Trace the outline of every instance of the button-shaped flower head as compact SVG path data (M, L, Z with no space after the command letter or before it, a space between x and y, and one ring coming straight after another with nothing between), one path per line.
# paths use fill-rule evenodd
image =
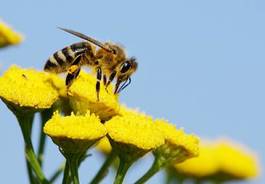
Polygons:
M62 149L64 153L69 153L73 154L78 153L83 153L92 145L101 138L105 136L107 132L103 124L101 124L100 119L96 115L88 113L87 111L86 115L75 115L73 114L69 116L62 116L58 113L55 113L51 119L46 123L44 127L44 131L47 135L51 137L54 142Z
M54 102L58 99L58 93L49 80L49 75L43 72L40 72L33 69L23 69L19 67L14 65L9 68L0 78L0 96L3 101L10 107L10 105L14 107L14 106L24 108L36 110L41 109L45 109L51 107Z
M159 128L159 129L163 134L165 138L165 144L161 146L161 147L154 151L154 155L157 157L163 157L163 159L168 160L166 161L169 162L164 164L168 164L171 162L181 162L189 158L198 156L199 152L199 139L197 136L190 134L186 134L182 129L178 129L172 124L164 120L156 120L156 122L155 122Z
M81 71L79 76L75 80L69 89L68 96L69 94L70 99L70 103L74 111L79 113L84 114L89 110L90 112L94 113L99 116L102 120L107 120L111 118L113 116L118 114L119 107L117 95L113 95L112 88L111 84L108 88L108 93L102 83L99 96L99 102L97 99L96 88L95 90L96 82L96 78L90 74Z
M23 39L22 35L12 30L10 26L7 25L7 24L0 20L0 48L2 47L6 47L6 46L19 44Z

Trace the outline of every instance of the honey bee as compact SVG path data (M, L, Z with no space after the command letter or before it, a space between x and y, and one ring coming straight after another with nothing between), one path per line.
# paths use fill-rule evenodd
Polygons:
M127 58L124 50L120 45L114 44L110 42L102 43L101 42L83 34L72 30L63 28L58 28L66 32L74 35L85 40L84 42L75 43L60 50L51 55L44 66L44 70L48 72L57 73L67 72L65 83L68 89L79 74L81 66L85 65L89 67L96 72L96 77L97 79L96 86L97 99L99 102L100 83L102 79L106 90L112 81L116 80L114 94L120 93L124 89L131 83L131 76L137 69L138 65L134 57Z

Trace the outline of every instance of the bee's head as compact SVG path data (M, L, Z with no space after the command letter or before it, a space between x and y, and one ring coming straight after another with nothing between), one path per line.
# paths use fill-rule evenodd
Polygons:
M130 84L131 80L130 76L137 70L137 67L138 65L136 61L136 58L132 57L132 58L127 59L123 62L120 65L117 72L117 80L115 88L115 92L113 93L118 93L120 92Z

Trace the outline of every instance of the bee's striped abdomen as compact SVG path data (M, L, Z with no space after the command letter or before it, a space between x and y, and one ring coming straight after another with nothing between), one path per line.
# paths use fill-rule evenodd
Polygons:
M78 42L80 43L71 44L73 45L63 48L63 49L56 52L52 55L50 57L47 61L44 67L44 70L50 72L58 73L65 72L73 62L79 55L84 53L90 48L86 42Z

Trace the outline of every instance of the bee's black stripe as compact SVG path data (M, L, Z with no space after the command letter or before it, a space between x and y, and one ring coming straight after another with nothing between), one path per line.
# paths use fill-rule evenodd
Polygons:
M57 65L53 63L49 60L48 59L44 67L44 70L48 70L52 68L57 67Z
M60 58L58 53L59 51L55 53L54 52L54 57L58 64L61 66L65 65L65 64L66 60L65 62L62 58Z
M82 53L83 53L87 50L86 45L86 43L84 42L80 42L78 43L73 44L69 47L73 50L76 55L76 56L81 54Z
M62 52L66 58L67 62L71 63L74 59L74 57L72 57L69 53L68 49L72 49L69 47L64 47L66 48L62 49Z

